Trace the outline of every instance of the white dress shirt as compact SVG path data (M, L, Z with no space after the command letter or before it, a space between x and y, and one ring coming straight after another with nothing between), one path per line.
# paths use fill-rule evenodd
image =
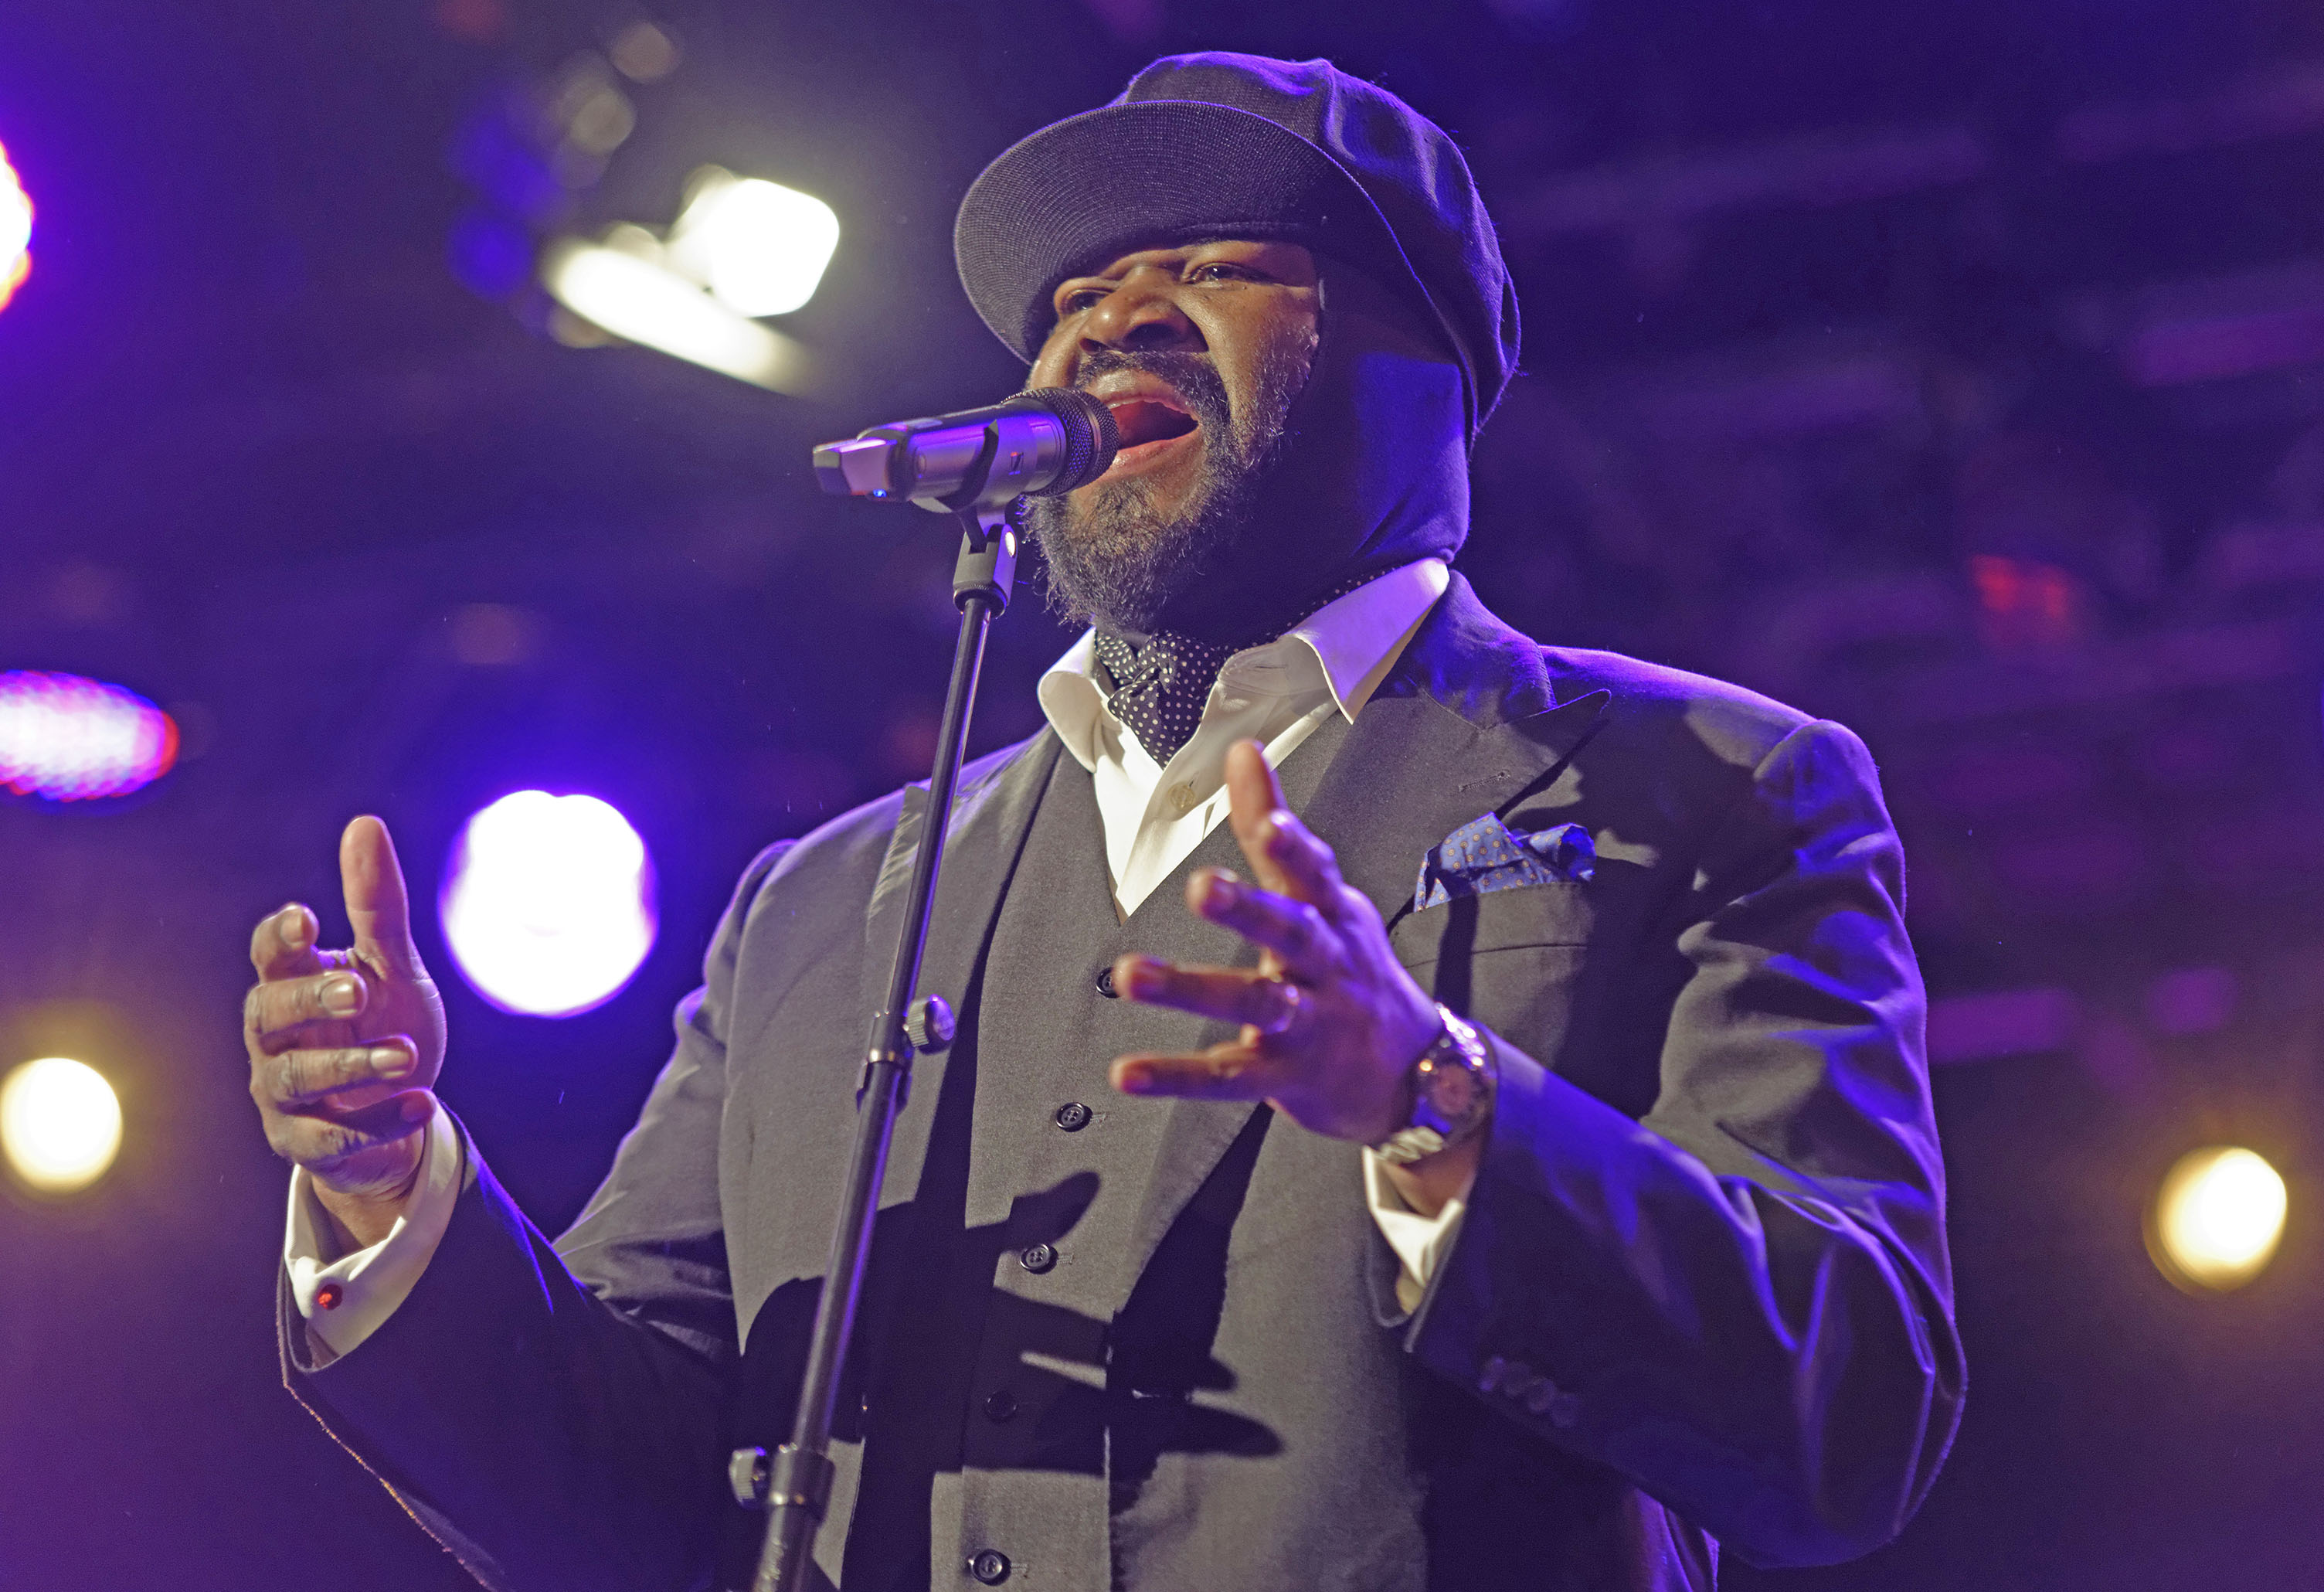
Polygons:
M1066 749L1093 775L1118 912L1127 918L1228 813L1222 779L1224 753L1237 740L1259 740L1270 766L1277 766L1333 714L1353 720L1450 582L1445 564L1428 558L1398 568L1333 601L1277 641L1235 653L1223 663L1192 737L1161 765L1110 709L1093 662L1093 633L1085 633L1038 683L1039 705ZM350 1352L391 1315L420 1278L448 1224L462 1178L460 1142L441 1111L429 1125L416 1195L388 1236L365 1249L338 1255L304 1168L292 1171L286 1257L294 1300L318 1345L335 1356ZM1454 1199L1435 1217L1422 1217L1402 1200L1377 1159L1367 1152L1362 1197L1402 1263L1396 1291L1405 1310L1415 1308L1465 1200Z

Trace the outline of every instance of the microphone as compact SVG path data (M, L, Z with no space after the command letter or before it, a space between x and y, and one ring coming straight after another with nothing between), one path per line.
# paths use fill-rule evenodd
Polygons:
M826 494L907 501L932 512L999 511L1020 495L1057 496L1095 480L1110 467L1119 449L1119 434L1110 408L1089 393L1068 387L1025 392L997 405L872 427L851 440L823 444L813 449L812 461L818 482Z

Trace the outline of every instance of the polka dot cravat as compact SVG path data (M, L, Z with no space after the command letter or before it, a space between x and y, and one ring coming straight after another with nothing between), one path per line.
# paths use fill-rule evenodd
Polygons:
M1207 643L1176 633L1159 632L1137 643L1100 626L1093 640L1094 656L1113 686L1107 704L1157 764L1166 765L1194 733L1221 667L1235 653L1277 638L1273 636L1230 643ZM1283 634L1325 606L1373 579L1381 571L1374 570L1350 578L1314 601L1297 619L1284 626Z

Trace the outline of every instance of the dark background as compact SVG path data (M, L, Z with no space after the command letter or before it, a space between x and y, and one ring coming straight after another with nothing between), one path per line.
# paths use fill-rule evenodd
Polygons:
M632 817L658 862L663 938L625 994L562 1023L501 1014L460 984L423 913L456 1036L445 1089L533 1216L553 1229L577 1208L650 1082L718 906L752 851L924 771L951 625L938 523L816 497L805 449L875 420L986 400L1019 379L950 275L950 212L979 166L1017 135L1105 98L1149 54L1199 46L1331 57L1406 96L1464 142L1501 224L1526 310L1526 369L1480 449L1477 533L1462 562L1488 601L1534 634L1710 671L1849 721L1876 750L1914 865L1912 926L1929 974L1971 1398L1950 1467L1901 1541L1854 1567L1726 1578L1739 1589L2281 1587L2315 1585L2324 1550L2324 1285L2316 1221L2324 938L2324 14L2305 0L1799 0L1718 6L1551 0L1231 5L1204 0L672 1L653 14L685 51L669 78L631 83L599 53L647 13L557 0L366 0L363 5L17 0L0 8L0 139L40 208L32 277L0 318L0 666L88 672L168 704L186 733L180 766L129 800L0 807L0 1065L60 1051L98 1065L124 1096L128 1141L106 1181L68 1200L0 1183L0 1587L16 1592L467 1584L276 1385L270 1305L285 1180L257 1134L235 1029L251 922L295 893L335 917L334 837L355 811L386 816L425 899L466 815L511 788L592 791ZM640 348L564 347L526 269L540 239L670 219L684 173L709 160L824 197L845 229L831 276L787 326L833 375L811 400L765 393ZM2292 1218L2275 1266L2241 1293L2186 1298L2148 1263L2140 1211L2176 1154L2228 1139L2261 1149L2292 1182ZM978 744L1034 728L1031 681L1069 637L1028 599L999 627ZM636 129L601 162L570 147L550 106L600 81L627 101Z

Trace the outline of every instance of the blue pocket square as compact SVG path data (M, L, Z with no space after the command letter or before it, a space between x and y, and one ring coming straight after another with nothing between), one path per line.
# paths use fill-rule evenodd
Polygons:
M1489 813L1455 829L1424 856L1414 900L1415 911L1438 906L1456 897L1479 896L1507 889L1567 882L1589 882L1594 875L1595 850L1591 835L1580 825L1571 823L1521 836L1513 833L1499 817Z

